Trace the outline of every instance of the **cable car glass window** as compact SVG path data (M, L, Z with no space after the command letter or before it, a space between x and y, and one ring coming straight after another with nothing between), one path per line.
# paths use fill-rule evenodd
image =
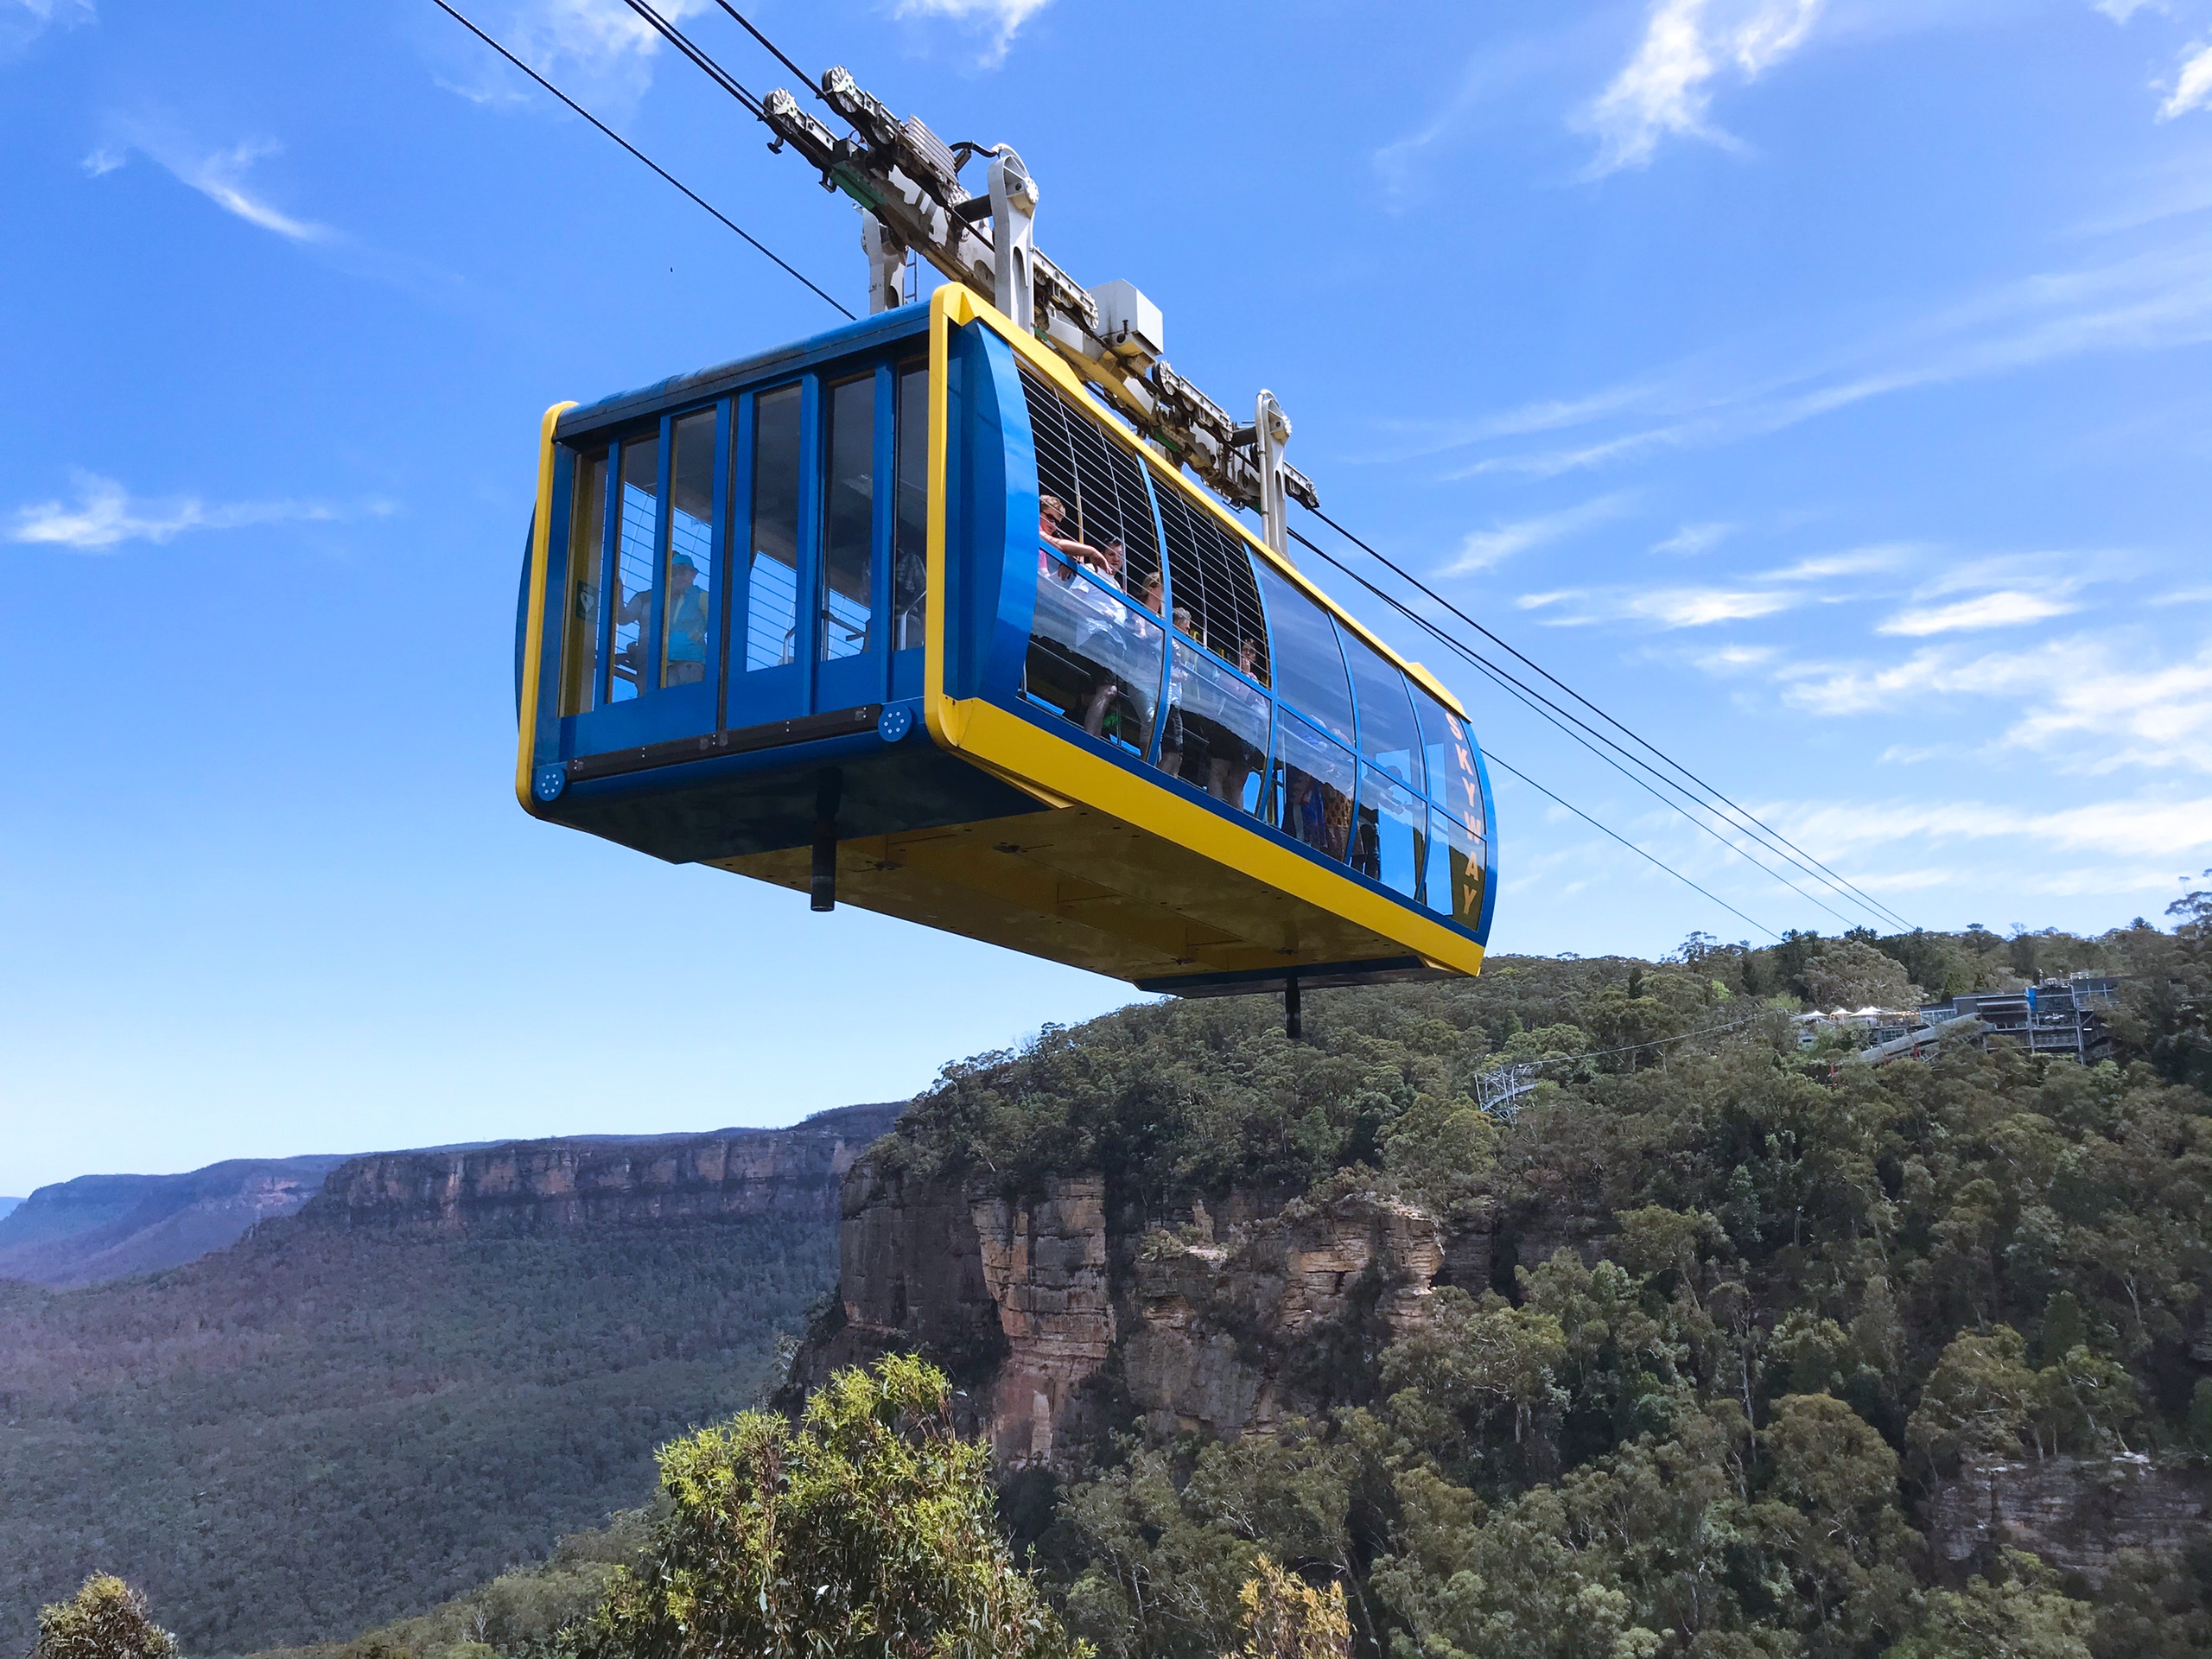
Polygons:
M577 457L573 467L574 490L569 530L566 603L563 616L559 713L565 717L588 712L594 704L597 682L599 607L606 523L607 452L602 448Z
M1424 739L1428 796L1452 816L1481 833L1484 826L1480 785L1474 757L1464 722L1429 693L1416 686L1412 692Z
M1351 862L1357 869L1409 898L1420 899L1424 884L1427 836L1428 806L1395 777L1371 766L1363 766Z
M1274 687L1279 696L1349 746L1353 739L1351 705L1335 628L1325 612L1282 576L1263 565L1258 568L1273 634Z
M893 650L917 648L924 645L927 616L927 570L926 557L929 382L925 364L902 367L899 377L896 471L897 495L893 562Z
M673 429L674 453L664 588L661 685L673 686L702 683L707 677L709 621L715 537L713 518L716 413L711 408L676 420Z
M1424 787L1421 747L1405 677L1395 666L1383 660L1370 645L1340 627L1338 631L1353 681L1358 711L1360 747L1363 757L1418 791Z
M1172 692L1180 715L1180 778L1227 804L1255 817L1261 813L1269 733L1269 706L1266 694L1180 639L1172 644L1174 657ZM1169 730L1171 736L1177 723L1171 715Z
M645 630L651 615L658 512L658 446L654 434L644 432L620 444L620 483L610 702L626 701L639 696L646 670Z
M1131 604L1119 589L1048 547L1041 550L1033 632L1025 666L1023 695L1109 742L1140 757L1149 754L1161 661L1163 631Z
M1251 676L1262 685L1269 684L1266 625L1249 549L1202 507L1192 505L1180 491L1162 484L1157 493L1166 543L1172 605L1190 615L1188 622L1177 622L1192 639L1227 662L1240 662L1249 644Z
M1150 499L1141 463L1119 443L1108 438L1090 417L1076 410L1025 363L1019 368L1035 447L1040 493L1061 504L1057 536L1098 550L1117 584L1155 612L1159 609L1160 562Z
M1279 794L1281 830L1334 861L1344 859L1352 814L1353 760L1349 751L1301 719L1279 709L1276 723L1275 781Z
M794 660L797 626L801 391L793 385L760 395L754 401L754 449L752 466L752 513L746 654L747 670L780 665Z
M1482 908L1486 849L1483 838L1440 811L1431 811L1432 833L1427 843L1424 902L1433 910L1471 929L1478 925Z
M868 649L872 622L875 378L872 373L830 388L830 428L825 474L824 530L819 656L827 661L858 655Z

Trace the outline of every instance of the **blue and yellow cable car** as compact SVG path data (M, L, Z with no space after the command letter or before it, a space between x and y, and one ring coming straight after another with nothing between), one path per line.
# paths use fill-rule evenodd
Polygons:
M961 284L774 352L543 417L537 506L518 620L519 801L530 813L673 861L703 863L1009 948L1178 995L1254 991L1478 971L1496 893L1488 779L1460 706L1429 673L1397 658L1089 395L1058 359Z

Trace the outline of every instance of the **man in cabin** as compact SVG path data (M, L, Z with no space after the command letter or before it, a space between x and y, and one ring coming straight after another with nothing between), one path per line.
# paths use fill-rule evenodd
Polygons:
M671 560L665 631L666 636L664 685L698 683L705 678L707 652L707 590L696 585L697 569L690 556L678 553Z
M1040 495L1040 540L1058 553L1069 563L1086 565L1097 574L1116 581L1116 575L1109 569L1107 554L1075 538L1063 535L1061 530L1067 511L1064 503L1055 496L1048 493ZM1040 574L1052 574L1050 557L1040 555Z

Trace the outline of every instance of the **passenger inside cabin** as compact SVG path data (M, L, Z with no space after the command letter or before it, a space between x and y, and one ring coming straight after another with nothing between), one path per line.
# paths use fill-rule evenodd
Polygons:
M1228 804L1243 810L1246 788L1252 773L1264 765L1265 755L1240 732L1224 724L1209 735L1210 792ZM1264 734L1268 715L1264 696L1242 681L1228 680L1222 684L1223 696L1241 707L1246 723L1252 728ZM1258 642L1249 637L1241 640L1236 665L1245 676L1257 677Z
M1077 630L1077 653L1094 664L1094 673L1082 723L1091 735L1124 737L1122 676L1110 665L1120 657L1128 615L1123 605L1079 582L1090 614ZM1123 543L1115 538L1102 550L1070 543L1090 572L1116 588L1121 587L1124 553ZM1126 711L1141 723L1137 709Z
M1185 765L1187 741L1196 738L1197 759L1203 760L1207 751L1203 733L1194 728L1186 730L1184 711L1185 690L1188 677L1186 660L1179 648L1173 652L1170 666L1167 703L1162 714L1160 769L1170 776L1180 777ZM1189 608L1178 605L1172 618L1174 626L1186 635L1192 634L1193 619ZM1156 574L1146 584L1146 603L1156 611L1160 602L1160 582Z
M1067 563L1085 564L1103 575L1104 556L1100 550L1077 539L1063 535L1061 528L1066 518L1066 506L1057 496L1047 493L1039 496L1039 536L1042 542L1059 553ZM1054 575L1053 561L1040 550L1039 575Z
M700 683L705 678L707 654L707 590L696 585L696 568L691 557L679 553L671 560L665 628L665 669L662 683L671 686Z

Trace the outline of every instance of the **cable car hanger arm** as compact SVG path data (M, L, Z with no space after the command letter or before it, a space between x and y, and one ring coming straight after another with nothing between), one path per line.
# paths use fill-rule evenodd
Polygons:
M1163 359L1159 310L1125 282L1088 291L1034 247L1032 232L1039 191L1019 156L1007 146L948 145L917 117L899 121L840 66L823 75L820 97L854 128L855 137L839 137L783 88L764 98L759 117L774 133L771 149L791 148L821 174L823 184L851 197L869 218L863 235L871 265L871 310L888 309L902 302L899 273L909 249L951 279L988 294L998 308L1050 346L1142 434L1231 503L1260 511L1269 545L1288 557L1286 499L1319 509L1313 483L1281 457L1291 425L1271 393L1261 393L1252 423L1240 423ZM960 167L977 154L991 156L988 194L973 196L959 178Z

